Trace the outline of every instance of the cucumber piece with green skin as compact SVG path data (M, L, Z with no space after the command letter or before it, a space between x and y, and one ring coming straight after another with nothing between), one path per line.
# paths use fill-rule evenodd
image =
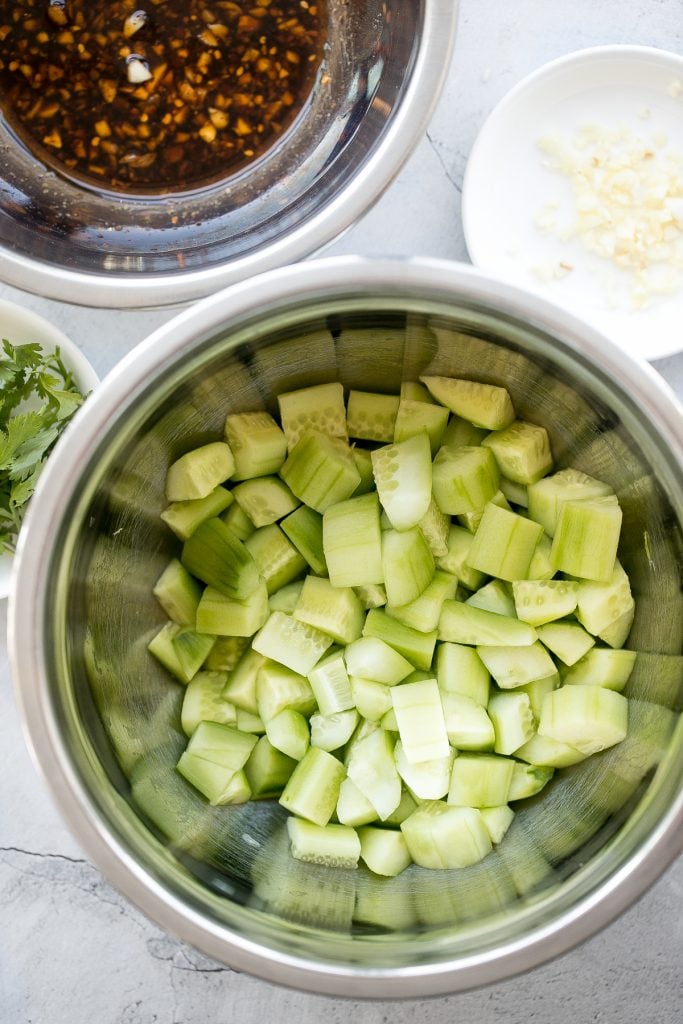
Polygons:
M214 518L203 522L184 544L181 559L186 569L204 583L215 588L229 598L244 600L259 586L260 576L255 561L244 545L220 519Z
M365 636L346 647L344 654L347 669L350 675L370 680L392 686L402 681L413 671L413 665L404 657L385 642L378 638Z
M551 768L564 768L578 763L586 759L588 755L565 743L536 734L514 752L514 757L535 766L543 766Z
M256 651L303 676L309 673L332 644L332 637L282 612L276 611L271 613L268 619L252 641L252 648Z
M455 694L472 700L479 705L485 708L488 704L490 689L490 674L474 649L463 645L443 642L437 647L436 669L437 681L442 694Z
M623 647L629 637L635 614L635 607L633 603L629 610L617 620L599 634L599 638L612 647L616 649Z
M392 529L385 531L382 536L382 558L384 581L388 605L400 606L413 602L422 594L433 578L435 569L434 558L418 526L401 532Z
M365 825L377 820L377 815L373 806L350 778L345 778L341 785L336 810L336 814L340 823L353 827Z
M434 456L441 444L448 420L449 414L447 409L439 405L428 403L421 400L413 400L406 398L401 398L395 420L393 438L388 439L398 443L418 434L422 431L426 432L429 438L432 456Z
M199 585L177 559L173 559L167 566L157 581L152 592L169 618L178 625L196 629L196 614L202 591Z
M453 765L447 803L454 806L483 808L500 806L507 803L508 795L514 764L512 759L491 754L462 754L455 758Z
M148 644L148 650L179 682L188 684L201 667L215 642L215 637L201 634L172 622L167 622Z
M308 575L305 579L303 587L296 607L293 612L294 618L329 635L338 643L346 645L356 640L361 636L365 618L364 609L352 588L334 588L327 579Z
M394 831L365 825L358 830L358 837L360 841L360 856L371 871L378 875L386 877L395 877L408 867L412 861L405 838L400 831Z
M519 619L534 626L539 626L570 615L576 608L578 599L578 583L564 580L519 580L512 583L516 613Z
M418 524L428 545L435 559L448 555L448 538L450 526L450 517L442 513L432 498L427 511Z
M446 554L438 558L436 562L437 568L456 576L461 584L470 590L476 590L482 586L486 578L485 574L470 567L468 563L468 559L474 539L474 535L464 528L452 525L448 532Z
M455 598L458 582L456 577L441 570L436 570L431 580L419 596L411 602L403 605L387 605L386 611L391 616L406 625L423 632L431 632L437 628L444 601Z
M181 721L182 729L188 737L192 735L201 721L213 721L229 725L237 725L236 708L223 697L223 691L227 678L227 673L199 671L188 684L184 694L181 712Z
M372 465L371 453L369 450L360 448L353 446L351 451L355 464L361 479L352 496L355 497L375 491L374 475Z
M416 668L428 671L431 666L437 638L437 630L427 633L423 633L403 624L380 609L371 609L367 614L363 632L363 637L372 637L382 640L400 654Z
M379 819L384 821L398 806L401 799L401 781L397 771L393 755L394 741L389 733L381 729L377 729L354 743L347 763L347 774L372 805Z
M278 472L285 460L287 447L285 435L271 415L264 411L231 414L226 417L225 426L225 435L234 457L235 467L233 478L238 481L271 475Z
M337 437L331 437L315 431L307 431L290 452L280 471L280 475L291 491L299 500L321 514L331 506L350 498L360 483L360 476L348 444ZM286 510L285 515L293 510L293 506Z
M538 640L527 646L494 646L478 645L477 650L478 655L497 684L502 689L511 689L555 674L554 662L543 645Z
M268 594L265 582L261 582L253 592L245 599L240 601L229 598L211 586L207 586L204 590L197 608L196 625L198 631L211 635L228 635L250 637L262 626L269 616Z
M249 638L227 636L229 637L217 637L214 644L206 658L202 666L204 670L231 673L235 668L249 645Z
M486 646L514 646L525 647L533 644L538 637L534 628L515 619L470 606L458 601L445 601L438 628L438 639L453 643Z
M454 753L452 750L445 756L423 761L419 763L411 763L406 756L401 739L396 742L394 754L397 770L404 784L415 798L422 800L440 799L445 797L449 788L450 776Z
M409 791L403 787L400 801L396 809L382 822L386 826L399 826L417 808L418 804Z
M243 768L257 741L253 735L246 734L231 726L209 721L201 721L193 733L186 748L190 754L237 772Z
M221 514L220 518L231 531L235 537L241 541L246 541L256 530L255 525L246 513L235 501Z
M243 770L236 771L193 754L187 749L181 756L176 766L179 773L192 785L207 798L212 806L247 802L252 794Z
M559 671L555 671L546 677L537 679L516 688L516 692L523 692L528 695L532 712L537 722L540 717L542 705L546 695L559 687L561 682Z
M312 429L326 435L346 439L346 408L344 402L343 386L338 383L328 383L300 389L279 395L278 402L282 428L286 437L288 450L291 452L305 432Z
M303 505L282 520L280 526L284 533L315 573L320 576L328 576L323 546L323 523L322 516L314 510Z
M430 404L434 404L434 400L425 386L416 381L402 381L400 388L400 400L408 400Z
M471 512L461 514L457 516L458 523L473 534L477 531L483 516L485 505L481 509ZM498 490L490 500L490 503L496 505L509 511L511 510L509 502L501 490Z
M367 720L378 723L392 707L390 687L384 684L369 680L352 676L350 680L354 703L360 715Z
M270 611L281 611L287 614L292 614L297 605L303 584L303 580L297 580L287 584L272 594L269 598L269 605Z
M455 415L450 415L441 443L443 447L459 447L468 446L472 447L480 445L483 438L487 436L489 432L486 428L477 427L467 420Z
M396 716L401 742L406 757L410 764L447 757L450 751L441 699L436 678L417 682L400 684L391 688L391 698Z
M515 813L507 804L499 807L485 808L481 809L480 813L493 844L496 845L502 841L514 818Z
M269 524L258 529L243 543L254 559L260 574L264 579L268 595L272 595L306 571L308 567L306 561L277 524Z
M470 606L512 618L519 617L516 613L515 602L511 596L508 588L502 580L494 579L482 587L464 601Z
M579 581L576 616L580 623L587 631L595 636L599 636L622 617L630 613L634 606L629 579L621 564L617 561L609 581L601 582Z
M407 530L417 525L427 512L432 498L432 465L430 443L426 433L422 432L404 441L377 449L371 455L375 483L380 502L395 530Z
M494 455L502 476L517 484L526 485L532 484L548 474L552 468L553 463L548 434L545 428L525 421L516 420L503 430L493 432L483 439L482 446L489 447Z
M357 867L361 849L359 837L353 828L338 824L329 824L322 827L313 823L290 817L287 821L287 828L290 839L290 852L295 859L328 867L347 869Z
M451 745L458 750L475 751L492 750L495 742L495 733L493 724L485 708L470 698L454 693L441 693L441 698L448 739Z
M504 476L501 476L500 485L500 490L510 504L519 506L525 509L528 508L529 500L527 487L523 485L510 480Z
M552 540L544 533L539 540L531 560L527 573L527 581L550 581L556 575L556 570L551 558L552 548Z
M508 797L509 802L528 798L537 794L544 788L554 775L554 769L547 766L537 766L515 762Z
M467 559L468 565L476 570L510 582L525 579L536 547L543 533L542 527L530 520L489 502L485 508L481 521L473 540Z
M260 736L265 735L265 725L262 720L258 715L237 707L236 711L237 717L237 727L241 732L250 733Z
M384 580L382 563L379 501L376 493L371 493L340 502L327 509L323 516L323 545L330 581L336 587L348 586L355 587L383 584Z
M575 685L561 688L546 696L543 706L538 731L539 735L565 743L588 755L598 752L619 743L626 737L628 730L628 700L619 693L600 687Z
M351 389L349 393L347 404L347 433L350 438L380 442L392 442L394 438L394 429L400 401L398 396L359 391Z
M542 643L566 665L571 666L586 654L595 645L595 639L577 623L567 622L553 622L537 627L537 632Z
M621 650L594 647L590 650L579 660L574 663L565 674L563 680L563 685L596 685L620 692L624 689L632 673L635 666L637 655L635 651Z
M433 495L438 508L444 513L451 516L480 511L489 502L498 491L500 475L492 453L487 449L480 447L467 447L453 448L444 446L438 451L433 464Z
M266 735L262 735L256 743L245 765L244 770L254 799L264 799L279 797L296 767L296 761L273 746Z
M312 715L316 706L314 694L309 682L303 675L272 661L266 661L258 670L256 681L256 691L258 712L259 716L266 724L273 718L286 708L295 710L306 716Z
M266 735L272 746L295 761L300 761L303 757L310 744L310 733L308 723L304 715L288 706L269 719L265 720Z
M531 518L542 525L546 534L552 538L555 532L562 506L565 501L573 501L603 497L613 494L612 488L607 484L572 468L568 468L546 477L530 485L528 489L528 507Z
M497 754L510 755L533 737L536 730L534 717L531 708L528 694L521 692L507 692L492 694L487 710L495 731L494 749Z
M223 487L218 486L205 498L190 501L172 502L161 514L161 518L182 542L187 540L202 522L220 515L234 503L232 492Z
M344 766L331 754L311 746L294 770L278 802L292 813L322 827L327 824L335 810L341 784L345 776Z
M605 582L611 579L615 566L622 521L622 511L615 496L608 496L591 500L567 501L562 503L551 551L551 560L557 569L582 579Z
M331 715L349 710L354 707L354 700L342 650L337 650L323 659L308 673L308 679L315 696L320 713L325 716Z
M172 463L167 472L165 489L168 502L174 502L204 499L219 485L231 477L235 468L234 458L229 445L223 442L213 442L188 452Z
M478 427L494 430L500 430L510 425L516 416L509 394L505 388L473 381L439 376L421 376L420 381L425 385L436 400L447 407L452 412Z
M442 801L429 801L424 803L400 825L413 861L422 867L431 869L464 868L481 860L491 851L492 846L488 832L479 811L471 807L454 807Z
M375 608L380 608L386 606L386 591L383 585L379 584L372 584L374 585L353 587L363 606L365 611Z
M310 720L310 741L312 745L329 752L337 751L344 746L351 737L358 723L359 717L357 710L354 708L334 713L329 715L313 714Z
M258 672L266 662L266 657L248 647L229 676L223 692L224 698L232 703L238 708L256 715L258 710L256 687Z

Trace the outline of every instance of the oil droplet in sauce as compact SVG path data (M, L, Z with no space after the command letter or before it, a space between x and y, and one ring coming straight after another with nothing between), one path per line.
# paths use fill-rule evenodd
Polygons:
M164 194L198 189L236 174L266 152L292 123L309 96L323 58L327 17L324 0L250 0L245 3L211 0L0 0L0 109L18 138L51 169L100 189L135 194Z

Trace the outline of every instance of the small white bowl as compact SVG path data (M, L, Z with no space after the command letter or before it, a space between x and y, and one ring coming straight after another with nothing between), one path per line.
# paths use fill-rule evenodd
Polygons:
M636 308L631 279L609 259L588 253L579 236L566 241L537 223L545 214L567 224L576 210L570 179L544 166L540 140L553 137L568 148L583 128L625 130L630 139L683 159L683 57L650 47L615 45L577 51L543 66L512 89L491 113L474 144L466 171L462 195L464 234L470 257L476 266L541 294L581 315L632 354L651 360L669 355L683 348L683 269L676 273L676 290L651 299L645 308Z
M58 347L65 365L73 374L79 388L85 395L95 388L99 380L92 366L74 343L60 330L43 317L10 301L0 299L0 339L6 339L15 345L34 343L39 343L45 351L53 351ZM13 556L4 553L0 558L0 599L8 596L10 585Z

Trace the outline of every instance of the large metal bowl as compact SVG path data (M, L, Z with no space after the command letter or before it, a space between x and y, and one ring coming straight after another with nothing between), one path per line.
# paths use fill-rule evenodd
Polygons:
M308 103L292 127L259 161L222 184L182 196L134 200L97 194L51 172L19 144L6 122L0 116L0 280L58 300L103 307L152 307L184 303L252 275L308 256L341 235L379 198L423 136L449 65L457 20L458 0L328 0L329 26L325 60Z
M282 269L230 289L185 312L141 344L110 374L67 431L41 479L21 541L9 627L14 679L30 745L58 805L89 856L124 893L161 925L221 961L275 981L325 993L390 997L435 994L490 982L554 956L594 932L638 896L674 857L683 842L683 746L678 716L683 688L681 566L683 511L683 435L681 409L652 369L633 360L565 311L466 268L439 262L377 262L339 258ZM548 427L558 467L569 463L612 483L625 513L620 556L631 577L638 609L628 644L639 653L629 685L630 733L623 743L559 774L542 794L519 811L502 844L480 864L459 873L410 868L395 880L381 880L366 871L334 871L294 862L288 855L282 808L271 802L212 809L173 769L185 741L178 720L183 691L153 661L145 647L163 619L150 590L174 547L160 519L166 468L180 453L221 432L226 412L275 407L277 393L324 380L388 392L425 371L505 384L520 415Z

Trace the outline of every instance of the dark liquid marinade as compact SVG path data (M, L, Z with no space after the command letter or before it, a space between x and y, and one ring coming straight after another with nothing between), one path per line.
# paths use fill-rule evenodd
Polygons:
M241 3L213 0L0 0L0 107L5 118L28 148L54 169L107 189L141 194L177 192L198 188L236 173L264 153L293 121L309 94L322 59L326 21L325 0L249 0Z

